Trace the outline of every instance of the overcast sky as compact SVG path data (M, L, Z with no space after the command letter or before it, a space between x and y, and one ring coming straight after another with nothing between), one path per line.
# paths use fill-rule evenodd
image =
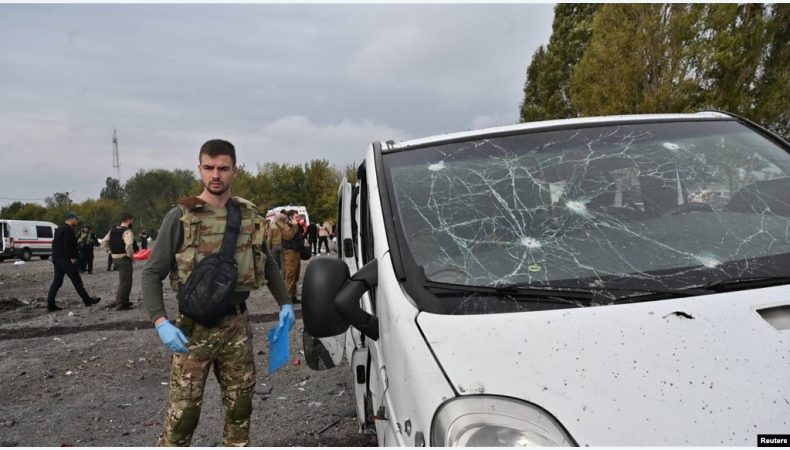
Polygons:
M256 174L259 162L301 163L322 158L340 168L360 159L372 140L399 140L517 122L527 64L538 46L549 42L553 6L546 4L333 5L243 4L232 5L82 4L0 4L0 168L0 207L17 200L38 201L57 192L70 192L75 202L98 197L107 177L115 176L112 160L112 132L118 130L122 183L141 169L196 168L199 146L208 139L224 138L236 145L238 161Z

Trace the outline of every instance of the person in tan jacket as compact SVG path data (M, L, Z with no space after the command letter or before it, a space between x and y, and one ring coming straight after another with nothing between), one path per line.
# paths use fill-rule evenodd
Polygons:
M302 240L302 246L304 238L297 221L297 210L288 211L284 226L282 229L282 245L284 249L284 255L283 259L284 265L284 276L286 287L293 303L295 304L300 303L296 295L301 266L301 262L298 241Z
M287 216L285 210L281 210L275 217L273 222L269 229L267 239L267 244L270 250L271 255L283 274L283 278L285 278L285 273L283 261L284 256L282 242L283 239L282 234L283 229L287 226L286 220Z

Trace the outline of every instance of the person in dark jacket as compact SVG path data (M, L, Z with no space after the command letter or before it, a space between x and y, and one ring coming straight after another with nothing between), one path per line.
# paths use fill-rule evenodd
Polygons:
M79 221L78 215L72 211L65 214L65 223L60 225L55 232L52 244L52 261L54 268L54 277L48 293L47 304L47 310L51 312L58 311L62 309L55 304L55 298L59 289L63 283L64 276L68 276L86 307L92 306L101 300L97 297L91 297L86 291L80 276L78 262L78 249L77 240L74 229Z
M311 222L307 228L307 239L311 249L312 255L317 255L318 235L318 228L316 224Z
M140 247L142 250L146 250L149 238L149 234L145 228L143 228L139 234L140 243Z

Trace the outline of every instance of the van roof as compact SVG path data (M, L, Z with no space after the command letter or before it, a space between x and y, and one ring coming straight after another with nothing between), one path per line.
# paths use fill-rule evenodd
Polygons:
M695 120L712 120L733 119L733 116L720 112L710 111L682 114L651 114L617 115L553 120L539 121L496 127L443 134L403 141L396 144L382 145L382 152L403 150L413 147L422 146L447 141L463 140L477 136L512 133L518 131L548 129L588 125L604 125L610 123L620 123L625 122L632 123L662 121Z

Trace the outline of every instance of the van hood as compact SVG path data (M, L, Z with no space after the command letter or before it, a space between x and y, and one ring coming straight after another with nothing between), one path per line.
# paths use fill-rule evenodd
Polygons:
M785 433L790 427L790 329L766 321L764 308L790 305L790 286L783 286L704 296L626 305L592 307L520 313L456 316L419 313L417 323L456 392L460 395L485 394L511 397L536 404L554 416L580 446L656 445L661 446L714 445L756 445L758 434ZM790 308L778 310L779 314L790 315Z

